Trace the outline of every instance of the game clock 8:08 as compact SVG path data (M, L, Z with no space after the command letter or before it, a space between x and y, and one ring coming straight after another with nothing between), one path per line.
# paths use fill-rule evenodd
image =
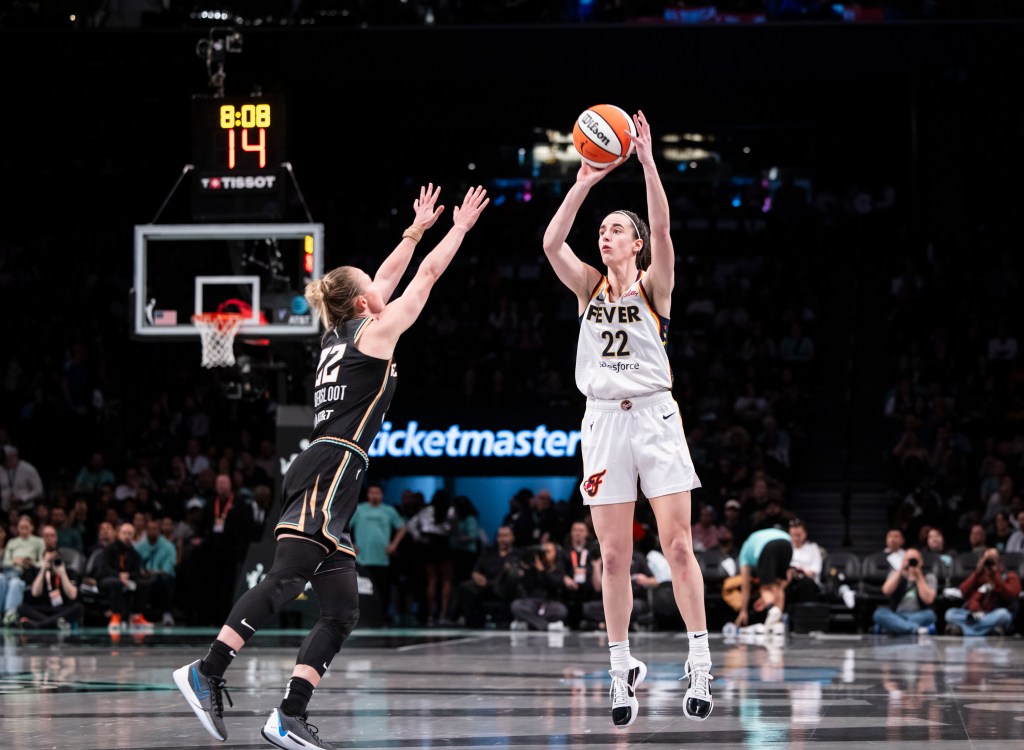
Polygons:
M280 100L272 97L221 98L197 96L193 98L192 113L193 160L197 169L218 171L226 175L243 172L250 173L276 168L286 159L284 153L284 107Z

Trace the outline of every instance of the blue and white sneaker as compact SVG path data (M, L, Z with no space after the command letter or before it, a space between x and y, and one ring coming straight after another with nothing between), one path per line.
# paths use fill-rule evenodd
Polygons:
M223 716L223 697L228 697L229 705L233 706L230 696L225 688L225 679L204 675L199 668L202 660L197 660L174 671L173 680L205 728L216 740L224 741L228 738Z
M279 708L274 708L267 721L261 730L261 736L271 744L284 750L308 750L308 748L323 748L327 750L335 750L334 746L318 738L318 729L307 722L307 713L300 716L290 716L283 713Z

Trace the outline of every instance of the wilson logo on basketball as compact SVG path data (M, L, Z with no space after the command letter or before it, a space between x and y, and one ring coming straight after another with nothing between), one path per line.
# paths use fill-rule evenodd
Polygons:
M592 475L584 482L583 489L591 498L597 495L600 485L607 470L603 470Z

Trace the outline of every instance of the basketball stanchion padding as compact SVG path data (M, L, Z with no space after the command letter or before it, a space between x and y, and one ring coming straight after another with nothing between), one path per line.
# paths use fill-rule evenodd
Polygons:
M209 312L192 316L192 322L199 330L202 346L202 366L206 368L231 366L235 364L234 348L233 347L235 336L243 320L243 316L239 313L217 312Z

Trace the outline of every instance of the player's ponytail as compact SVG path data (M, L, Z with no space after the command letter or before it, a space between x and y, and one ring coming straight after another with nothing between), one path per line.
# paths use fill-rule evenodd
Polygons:
M329 330L354 317L356 306L356 300L360 293L354 268L349 266L341 266L330 271L322 277L314 280L307 285L304 295L307 302L320 318L325 328Z

